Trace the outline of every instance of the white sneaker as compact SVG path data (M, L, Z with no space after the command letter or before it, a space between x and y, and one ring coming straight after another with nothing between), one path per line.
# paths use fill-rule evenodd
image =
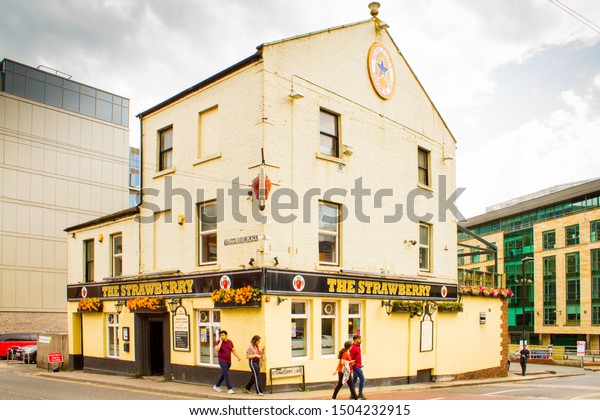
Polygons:
M220 387L217 387L216 384L214 387L213 385L213 389L217 392L221 392L222 391Z
M229 389L228 392L228 394L234 394L234 390L233 389Z

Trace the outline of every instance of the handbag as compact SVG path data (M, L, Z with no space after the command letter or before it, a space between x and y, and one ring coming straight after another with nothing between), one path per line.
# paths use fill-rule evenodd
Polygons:
M349 380L350 376L350 371L349 362L346 360L343 361L342 372L343 376L342 377L342 384L344 384Z

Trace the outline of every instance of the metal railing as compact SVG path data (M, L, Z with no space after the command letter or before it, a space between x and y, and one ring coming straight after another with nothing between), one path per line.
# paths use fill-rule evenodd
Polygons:
M497 288L505 288L505 274L488 272L484 271L472 270L458 268L458 286L477 286Z

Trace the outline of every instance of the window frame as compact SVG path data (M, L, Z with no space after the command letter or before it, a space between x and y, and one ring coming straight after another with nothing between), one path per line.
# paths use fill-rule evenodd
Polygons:
M590 221L590 242L595 242L600 241L600 220L593 220L595 221Z
M292 300L290 310L291 320L291 324L294 324L294 319L299 319L304 320L304 334L305 354L294 355L294 343L293 341L295 332L297 334L297 328L293 334L290 330L290 344L291 355L292 359L309 359L310 357L310 302L305 300ZM293 313L294 304L304 304L304 313Z
M340 158L340 151L341 147L340 136L340 114L335 113L326 109L320 108L319 115L319 153L336 158ZM321 122L322 115L327 115L333 117L335 125L334 129L335 133L330 133L326 131ZM325 137L332 141L333 153L324 151L322 141L324 136Z
M110 239L111 239L110 246L110 254L111 256L110 267L111 277L118 277L123 275L123 236L122 232L111 234ZM121 253L115 253L115 240L120 237L121 243ZM116 270L117 265L116 262L117 259L120 259L120 273L117 273Z
M363 318L363 306L362 302L358 301L350 301L348 304L348 340L353 341L353 335L357 334L362 336L364 335L363 330L363 324L364 326ZM358 305L358 314L353 314L350 310L352 305ZM358 328L352 328L355 330L350 334L350 328L354 327L358 326ZM355 321L351 324L350 322L351 320L358 320L358 323L356 325Z
M417 156L417 163L418 175L417 179L418 185L422 186L431 187L431 151L419 146ZM424 154L425 158L424 166L421 165L421 155ZM423 171L426 179L424 183L421 179L422 177L421 175Z
M337 343L336 337L337 333L337 327L336 329L337 321L338 307L337 302L333 301L322 301L321 304L321 355L327 357L336 355ZM324 353L324 349L323 326L325 320L330 321L331 323L331 353ZM328 314L326 312L326 305L332 305L333 309L332 313Z
M198 253L197 262L199 266L215 264L218 262L218 220L219 222L217 200L212 200L203 203L199 203L197 209L198 226L197 231L197 239ZM207 214L202 210L209 206L214 206L215 212L215 223L214 221L215 228L203 231L203 215ZM210 257L210 241L207 245L208 249L207 254L207 260L204 259L204 249L205 241L212 236L214 236L215 255L214 259Z
M173 168L173 139L174 135L173 131L173 127L172 125L162 129L158 131L158 159L157 166L159 172L169 170ZM164 147L164 135L170 132L170 147ZM167 158L167 162L163 162L165 157Z
M95 255L95 248L94 239L88 239L83 241L83 250L84 254L83 263L84 266L83 279L85 283L94 282L95 276L94 277ZM88 250L88 245L91 244L91 254ZM89 259L90 253L93 258Z
M433 227L431 224L420 222L419 225L419 234L418 236L419 240L418 244L419 248L419 271L428 272L432 272L432 231ZM423 227L427 228L427 244L423 244L421 240L421 230ZM422 251L426 249L427 261L427 267L423 267L422 262Z
M542 242L543 250L551 250L556 248L556 229L552 229L547 231L542 232ZM550 237L550 235L553 235L553 242L552 244L548 243L550 242L546 239Z
M341 248L340 244L341 242L341 204L323 201L319 201L319 205L318 210L319 210L318 231L318 258L319 264L324 265L339 266L341 258L340 252ZM333 234L332 231L321 228L321 207L334 207L336 211L336 224L335 222L336 229ZM327 253L321 251L321 235L332 237L335 239L335 246L333 252L334 261L322 260L321 254L328 255Z
M119 351L119 314L115 313L107 313L105 318L106 322L106 353L108 358L116 359L120 358Z
M197 340L197 364L204 366L219 366L218 358L218 354L214 349L216 341L220 339L221 323L221 309L210 309L206 308L196 310ZM208 328L208 340L206 346L208 346L209 352L209 362L202 361L202 328ZM202 313L205 313L208 312L208 321L202 321ZM218 320L216 320L216 316L218 313Z
M580 231L579 224L573 224L575 225L565 226L565 246L570 246L579 245L580 243ZM573 238L569 238L569 234L568 229L570 229L571 228L576 228L576 233L572 236L575 236Z

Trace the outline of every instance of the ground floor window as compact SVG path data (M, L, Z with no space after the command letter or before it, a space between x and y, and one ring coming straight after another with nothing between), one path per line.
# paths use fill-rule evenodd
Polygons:
M106 333L107 341L107 353L108 357L119 357L119 331L118 314L107 314L107 328Z
M336 328L335 330L337 308L335 302L327 302L322 302L321 323L321 355L330 355L335 354L336 350L335 340Z
M221 322L220 321L220 310L197 310L198 340L198 348L199 354L198 359L200 364L218 365L217 353L214 349L216 343L219 339Z
M350 302L348 312L348 339L353 342L353 335L363 335L362 327L363 323L362 316L362 304L359 302Z
M291 343L292 357L308 357L308 326L309 310L307 302L296 301L292 301L291 320Z

